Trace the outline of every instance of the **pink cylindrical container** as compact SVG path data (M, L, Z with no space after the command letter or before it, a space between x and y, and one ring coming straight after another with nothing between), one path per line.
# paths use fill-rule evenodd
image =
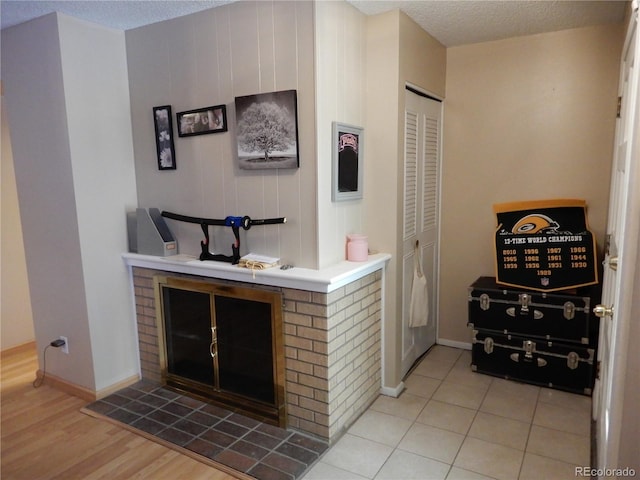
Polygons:
M366 235L358 234L351 234L347 236L348 240L347 247L347 261L362 262L368 260L368 238Z

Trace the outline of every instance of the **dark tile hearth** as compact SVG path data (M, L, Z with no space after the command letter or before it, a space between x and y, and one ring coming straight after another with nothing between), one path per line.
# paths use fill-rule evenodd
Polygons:
M294 480L300 478L328 447L325 442L253 419L223 408L175 392L153 383L144 380L86 406L87 409L140 430L261 480Z

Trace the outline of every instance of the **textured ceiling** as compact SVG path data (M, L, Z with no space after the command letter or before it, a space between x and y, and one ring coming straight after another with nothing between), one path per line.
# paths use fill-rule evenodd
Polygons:
M393 8L398 8L407 14L425 30L447 47L533 34L607 23L617 23L623 21L626 1L580 1L572 0L550 1L530 1L514 0L500 1L486 0L482 1L442 0L417 1L399 0L389 1L351 0L351 4L368 15L385 12Z
M67 14L74 17L119 30L127 30L169 19L186 15L232 2L233 0L122 0L51 0L47 1L33 0L0 0L0 17L2 29L12 26L55 11Z
M551 0L537 1L513 0L500 1L486 0L476 1L468 0L350 0L351 4L367 15L376 14L399 8L407 14L445 46L452 46L605 23L622 22L627 1L608 0L604 1ZM120 30L126 30L230 3L234 0L167 0L65 0L49 1L27 0L0 0L1 28L12 26L55 11Z

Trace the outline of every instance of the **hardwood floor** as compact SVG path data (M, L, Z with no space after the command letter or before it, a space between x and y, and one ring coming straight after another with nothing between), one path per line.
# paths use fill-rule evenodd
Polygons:
M236 477L105 421L87 416L79 411L87 402L78 398L52 388L45 384L35 389L32 384L37 368L35 347L15 349L2 354L0 390L1 402L1 458L0 475L3 480L76 479L185 479L232 480Z

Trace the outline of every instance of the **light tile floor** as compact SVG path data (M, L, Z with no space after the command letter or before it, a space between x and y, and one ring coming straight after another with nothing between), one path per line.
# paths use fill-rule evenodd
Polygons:
M590 465L590 397L505 380L472 372L470 368L471 355L470 351L435 345L405 380L406 390L397 398L380 396L372 405L305 475L303 480L384 480L439 479L456 480L467 479L534 480L575 479L575 467Z

